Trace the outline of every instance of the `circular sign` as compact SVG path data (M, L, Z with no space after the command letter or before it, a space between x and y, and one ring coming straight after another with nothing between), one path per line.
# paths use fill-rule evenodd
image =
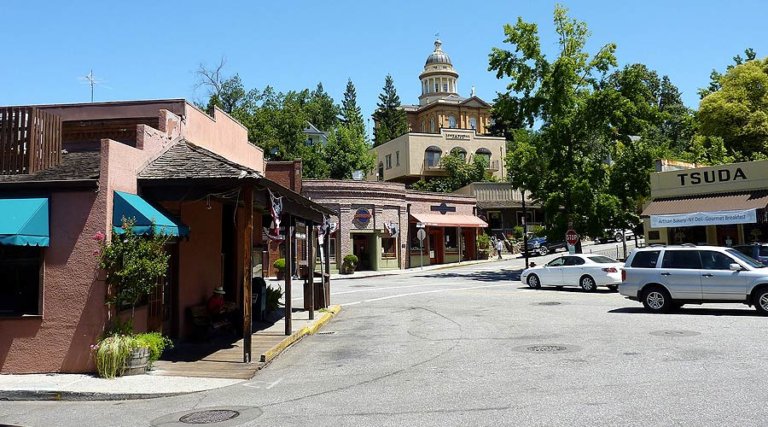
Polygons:
M372 216L368 210L363 208L358 208L360 209L357 209L353 217L353 221L362 225L367 225L369 222Z
M566 242L571 245L576 245L578 241L578 235L575 231L571 229L566 232Z
M421 241L423 241L426 236L426 233L424 229L419 229L417 233L417 238Z

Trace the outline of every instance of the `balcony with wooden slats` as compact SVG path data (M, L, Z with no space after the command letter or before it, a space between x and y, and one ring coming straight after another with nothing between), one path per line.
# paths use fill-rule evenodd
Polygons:
M58 116L34 107L1 107L0 112L0 175L30 174L59 165L61 161L62 139L62 121Z

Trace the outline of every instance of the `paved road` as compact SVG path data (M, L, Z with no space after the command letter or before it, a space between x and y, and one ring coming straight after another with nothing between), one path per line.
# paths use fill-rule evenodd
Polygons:
M766 320L744 305L711 305L684 309L676 315L646 315L638 304L607 291L586 294L577 290L529 289L516 280L521 260L506 261L377 278L334 281L333 303L344 305L343 311L319 334L302 340L247 383L208 392L172 398L134 402L70 402L0 403L0 423L30 426L66 425L168 425L187 413L215 408L240 410L240 416L220 425L555 425L751 425L768 423L767 391L760 379L766 375Z

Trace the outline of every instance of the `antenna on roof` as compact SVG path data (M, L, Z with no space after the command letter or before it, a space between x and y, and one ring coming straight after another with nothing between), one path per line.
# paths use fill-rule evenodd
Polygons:
M90 85L91 93L91 102L94 102L94 88L97 84L101 84L102 82L101 80L97 79L93 73L92 68L87 75L80 78Z

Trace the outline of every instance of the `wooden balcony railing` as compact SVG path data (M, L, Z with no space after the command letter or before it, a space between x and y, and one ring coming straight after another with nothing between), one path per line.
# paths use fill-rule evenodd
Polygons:
M61 160L61 144L62 126L60 117L33 107L2 107L0 111L0 175L29 174L58 165Z

